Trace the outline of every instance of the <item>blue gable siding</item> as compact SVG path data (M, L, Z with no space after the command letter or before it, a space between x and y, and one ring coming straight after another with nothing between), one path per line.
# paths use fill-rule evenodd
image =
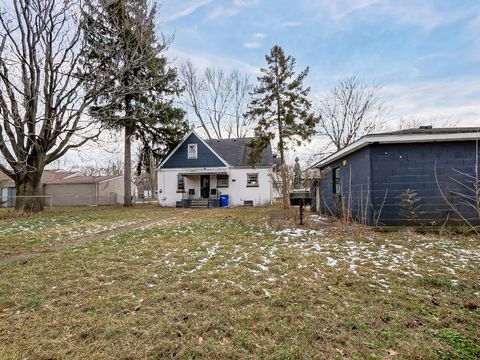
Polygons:
M162 166L161 168L193 168L216 167L224 167L225 165L218 156L215 155L193 132L170 157ZM187 152L188 144L198 144L197 155L197 159L188 159Z

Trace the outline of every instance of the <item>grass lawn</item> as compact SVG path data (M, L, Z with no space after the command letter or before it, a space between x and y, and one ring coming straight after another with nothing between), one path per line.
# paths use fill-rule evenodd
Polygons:
M85 235L93 235L120 227L134 224L140 221L154 220L160 217L169 217L176 210L151 206L139 206L131 209L120 207L83 207L57 208L47 209L41 216L27 217L15 217L12 209L0 208L0 258L26 252L39 252L48 251L51 247Z
M314 216L303 229L283 221L276 209L243 209L189 210L140 207L135 209L97 208L52 210L39 217L0 220L1 258L26 251L43 252L54 243L120 226L124 223L158 219L160 223L97 238L80 246L47 253L30 259L0 266L0 359L200 359L478 359L480 355L480 309L475 307L480 304L480 239L471 236L423 235L406 232L378 233L360 226L318 222Z

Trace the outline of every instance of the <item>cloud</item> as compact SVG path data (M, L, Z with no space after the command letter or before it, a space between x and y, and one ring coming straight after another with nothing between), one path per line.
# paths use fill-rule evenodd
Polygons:
M253 41L249 42L245 42L243 43L243 47L249 49L257 49L262 47L262 44L260 42L256 41Z
M427 119L431 118L441 120L450 119L454 122L464 126L480 126L480 91L477 84L480 82L480 77L461 77L452 79L443 79L419 82L413 84L397 83L387 85L382 88L381 92L385 99L393 106L392 117L394 122L401 118L408 118L413 117L419 119Z
M281 23L281 26L284 27L288 28L297 27L301 25L301 23L300 22L292 21L285 21Z
M227 70L233 70L237 69L255 76L259 75L260 71L259 67L246 63L232 57L219 54L197 52L189 50L184 50L179 48L171 47L168 51L168 57L178 63L184 61L189 60L200 69L204 69L208 67L220 67Z
M221 5L217 7L209 14L209 19L214 19L218 18L231 17L236 16L240 11L238 8L234 7L226 7L222 5Z
M235 6L239 6L240 7L256 5L259 3L259 0L234 0L233 2Z
M479 9L479 5L465 6L442 7L440 2L433 0L418 1L414 0L406 0L402 1L394 0L338 0L334 1L328 0L305 0L308 7L320 8L322 15L326 14L331 21L340 24L345 24L345 18L355 15L366 21L380 17L387 16L395 22L405 24L417 26L427 31L443 25L469 17Z
M245 41L243 44L243 48L250 49L257 49L262 47L262 43L260 40L264 39L268 36L267 35L266 33L258 32L252 34L252 40L249 41Z
M333 1L329 0L307 0L311 6L320 7L326 12L331 19L338 21L351 14L355 12L369 7L379 2L379 0L337 0Z
M173 14L161 19L162 22L167 23L172 22L183 17L191 15L199 9L211 3L214 0L194 0L190 2L184 7L184 8Z
M228 5L220 5L215 8L209 16L210 19L213 19L227 17L232 17L238 15L242 10L242 8L254 6L260 2L257 0L234 0Z
M253 36L254 38L259 39L263 39L267 37L267 34L265 33L257 32L259 33L254 33Z

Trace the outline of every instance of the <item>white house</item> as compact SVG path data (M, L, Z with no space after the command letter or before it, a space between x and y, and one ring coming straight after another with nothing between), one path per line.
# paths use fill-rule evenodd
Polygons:
M253 138L221 139L202 140L195 132L191 132L183 140L166 158L160 165L158 169L158 200L160 206L207 207L226 206L228 201L228 206L254 205L253 206L269 205L273 202L274 194L272 183L272 175L274 168L274 159L270 145L263 151L261 160L253 166L248 163L248 156L251 151L248 144Z

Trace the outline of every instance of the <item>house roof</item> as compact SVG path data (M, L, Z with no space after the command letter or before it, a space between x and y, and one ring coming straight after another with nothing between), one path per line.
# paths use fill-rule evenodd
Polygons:
M159 166L158 169L165 168L218 167L224 166L243 167L249 167L253 166L248 161L248 156L251 151L249 144L254 138L211 139L207 140L200 138L193 130L180 142L174 150L172 150ZM193 137L203 145L198 147L198 151L203 153L203 159L200 155L198 160L205 160L210 155L210 160L216 160L216 164L212 165L212 161L208 164L191 164L192 160L186 160L185 154L181 154L182 151L186 153L187 151L184 144L187 140L191 141ZM271 145L269 143L262 153L261 160L254 166L273 166L274 160L272 153Z
M2 172L0 170L0 188L5 187L10 187L14 186L14 181Z
M42 178L41 182L44 183L50 183L62 180L63 179L73 176L77 175L80 173L60 170L45 170L42 175Z
M211 148L229 164L232 166L252 166L248 161L248 156L252 149L247 145L255 138L233 138L231 139L214 139L204 140ZM263 150L261 159L255 166L273 166L273 158L271 145L269 143L268 146Z
M98 183L120 177L124 176L122 175L99 176L93 176L75 175L77 176L73 176L61 179L54 181L47 182L44 184L81 184Z
M78 174L77 172L73 172L60 170L44 170L43 175L42 173L41 183L50 183L62 180L70 176L74 176ZM7 187L10 187L15 185L14 181L6 175L4 173L0 172L0 181L4 181Z
M480 127L460 127L438 128L433 128L429 126L422 126L418 128L412 128L394 131L372 134L367 136L374 136L401 135L426 134L439 135L450 134L469 133L476 132L474 133L480 132Z
M45 170L42 175L41 184L71 184L92 183L96 183L108 180L119 177L119 175L105 176L84 176L77 172L72 172L60 170ZM5 182L2 186L10 187L15 186L14 181L5 175L4 173L0 172L0 181Z
M421 127L389 132L366 135L356 141L345 148L329 156L317 163L314 167L323 167L347 155L357 151L362 148L371 144L377 143L381 144L392 143L411 143L434 142L462 141L469 140L480 140L480 127L439 128Z

